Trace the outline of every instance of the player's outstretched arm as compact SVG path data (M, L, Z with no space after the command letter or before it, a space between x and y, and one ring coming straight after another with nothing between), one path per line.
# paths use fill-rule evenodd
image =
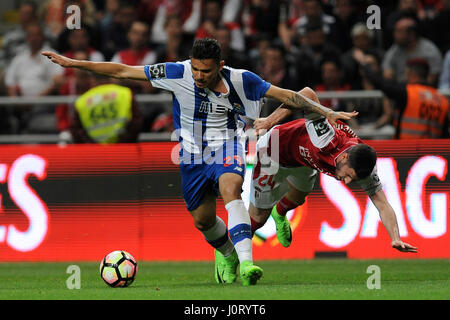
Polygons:
M340 119L345 120L349 120L359 114L355 111L351 112L336 112L318 103L307 97L299 92L294 92L294 91L277 87L278 86L271 85L264 96L276 99L283 103L285 107L302 110L306 113L316 113L320 115L324 116L334 125L336 125L336 121Z
M381 220L391 239L391 246L396 249L402 252L409 252L416 253L418 249L411 245L403 242L400 237L398 227L397 220L393 209L387 200L383 190L378 190L375 194L370 196L371 200L379 212Z
M110 62L98 62L79 60L72 59L58 54L53 52L47 51L43 51L41 54L47 57L54 63L58 64L63 67L68 68L77 68L82 69L106 76L122 79L147 80L144 69L144 66L131 66L123 64Z

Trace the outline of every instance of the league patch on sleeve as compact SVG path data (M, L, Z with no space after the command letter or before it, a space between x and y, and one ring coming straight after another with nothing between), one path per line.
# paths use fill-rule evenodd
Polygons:
M148 71L149 69L149 74L152 80L153 79L165 79L166 77L166 64L164 63L159 63L161 64L150 65Z
M330 131L330 127L327 122L324 118L320 118L320 119L313 121L313 125L317 135L319 137L325 134Z

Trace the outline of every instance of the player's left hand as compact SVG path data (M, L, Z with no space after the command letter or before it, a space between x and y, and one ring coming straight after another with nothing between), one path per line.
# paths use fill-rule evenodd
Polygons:
M402 252L406 252L417 253L418 250L417 247L415 247L411 245L400 240L395 240L391 242L391 246L396 249Z
M333 126L336 126L336 121L340 119L343 120L349 120L357 116L358 114L358 112L357 111L347 112L338 112L331 110L327 113L326 117Z

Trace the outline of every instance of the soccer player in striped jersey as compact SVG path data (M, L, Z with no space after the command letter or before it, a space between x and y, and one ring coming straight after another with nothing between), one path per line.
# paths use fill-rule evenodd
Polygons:
M259 117L263 97L275 98L289 107L311 112L317 112L333 122L339 119L349 120L358 113L335 112L293 91L274 86L247 70L229 68L221 58L220 46L216 40L207 38L194 41L190 59L182 62L139 66L130 66L117 63L105 62L78 61L47 51L41 53L52 61L64 67L78 68L121 79L148 80L154 86L172 92L174 126L181 144L180 157L180 168L182 179L182 192L188 210L193 218L195 227L202 233L208 243L215 248L215 278L218 283L232 283L237 279L236 275L238 264L242 285L254 285L262 276L264 270L253 264L250 216L241 198L241 194L245 171L245 139L243 130L245 118L255 119ZM216 213L216 199L219 193L223 200L228 214L228 227Z

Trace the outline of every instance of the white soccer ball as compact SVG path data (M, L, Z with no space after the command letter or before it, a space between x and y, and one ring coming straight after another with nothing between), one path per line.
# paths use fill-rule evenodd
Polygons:
M117 250L110 253L106 255L103 259L100 264L100 274L102 278L106 284L112 287L126 287L130 285L134 280L136 276L138 268L137 263L133 256L129 253L125 251L121 250Z

